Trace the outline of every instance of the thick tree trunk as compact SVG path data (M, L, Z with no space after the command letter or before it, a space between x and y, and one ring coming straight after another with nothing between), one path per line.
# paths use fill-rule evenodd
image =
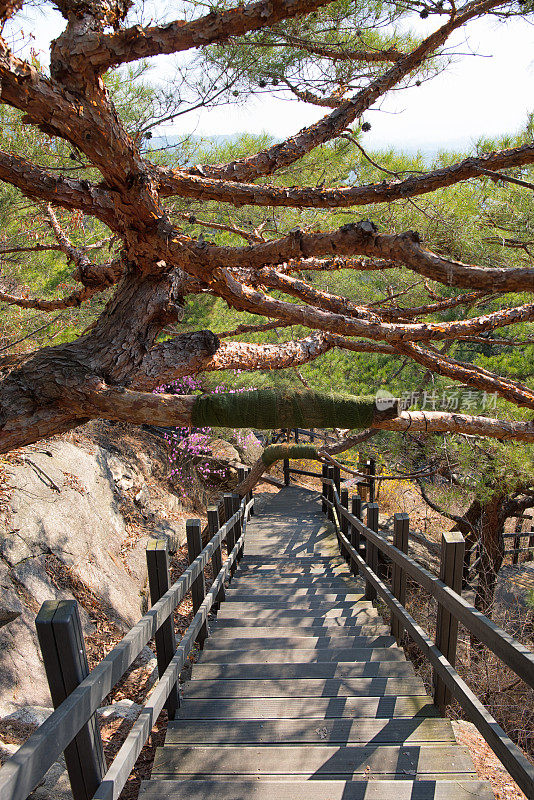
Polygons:
M504 557L504 526L505 518L503 511L505 496L499 492L491 497L489 501L482 505L480 520L480 560L477 570L478 580L475 601L475 607L486 615L491 617L495 596L495 592L498 573L502 565Z

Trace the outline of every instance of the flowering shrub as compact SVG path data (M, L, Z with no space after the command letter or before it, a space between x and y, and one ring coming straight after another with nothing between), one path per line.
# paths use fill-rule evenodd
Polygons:
M164 435L170 446L170 457L171 465L170 476L183 501L191 489L191 482L194 477L208 490L213 488L226 476L226 469L215 466L212 444L214 437L212 428L177 427L168 429ZM223 384L207 389L196 376L184 376L169 385L157 387L153 392L186 395L198 393L230 393L247 391L243 388L229 388ZM233 430L230 437L239 449L245 449L255 438L252 433L246 433L239 430Z

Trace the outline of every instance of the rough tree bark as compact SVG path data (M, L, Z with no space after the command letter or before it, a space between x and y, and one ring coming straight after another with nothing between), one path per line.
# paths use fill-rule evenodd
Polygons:
M184 415L178 398L151 394L153 388L188 373L223 369L270 369L301 365L335 348L407 357L438 373L499 394L516 405L534 409L534 394L529 387L437 353L433 341L467 340L508 325L534 320L534 303L526 303L455 322L427 322L424 318L499 292L533 291L534 269L478 266L455 261L426 249L416 232L379 233L372 222L351 223L333 231L307 232L296 229L274 239L226 226L248 243L243 247L220 246L184 235L171 221L166 198L192 198L234 205L332 209L409 198L502 170L534 163L532 144L470 159L424 174L353 187L280 187L254 183L259 178L276 175L320 145L334 140L391 90L424 68L456 30L491 13L512 13L505 0L472 0L458 7L429 6L430 11L446 20L406 52L390 46L375 52L315 47L305 36L297 36L315 57L361 61L361 88L348 98L337 90L331 94L332 108L321 121L262 151L227 163L172 169L152 163L121 121L102 76L106 70L149 57L200 48L264 29L283 32L282 22L307 17L330 0L265 0L159 25L124 27L130 4L127 0L61 0L57 4L67 26L51 47L50 75L16 55L0 36L0 102L21 113L22 125L68 144L92 171L90 180L75 171L41 167L22 154L0 151L0 178L31 200L49 204L49 217L58 250L74 262L78 289L59 299L32 298L19 291L0 287L0 302L43 311L76 307L105 290L112 294L99 317L76 341L24 354L11 353L0 359L0 452L67 430L94 416L176 424ZM290 274L301 269L387 270L398 266L448 286L477 290L452 298L431 298L427 305L355 304L316 288L308 281ZM311 330L308 336L274 345L257 345L238 340L222 342L212 331L182 332L163 342L160 333L181 322L187 294L206 294L224 299L231 307L269 318L271 326L299 325ZM405 413L378 425L386 430L448 431L533 442L533 424L433 412L429 414ZM101 262L73 246L59 224L54 207L99 219L117 245L115 258ZM8 20L21 5L19 1L0 3L0 21ZM370 62L379 71L367 78Z

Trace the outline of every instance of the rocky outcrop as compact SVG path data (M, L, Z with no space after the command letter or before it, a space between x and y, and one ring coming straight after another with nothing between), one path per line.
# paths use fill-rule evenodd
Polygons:
M23 448L7 465L8 498L4 498L3 528L0 539L0 717L24 706L50 706L50 699L35 632L35 616L44 600L76 597L78 601L84 632L87 636L94 633L97 619L104 616L118 630L126 630L139 619L146 607L146 583L145 548L149 536L171 537L176 544L184 539L181 504L167 483L168 459L165 444L146 433L121 426L98 423L71 437L56 438L37 447Z

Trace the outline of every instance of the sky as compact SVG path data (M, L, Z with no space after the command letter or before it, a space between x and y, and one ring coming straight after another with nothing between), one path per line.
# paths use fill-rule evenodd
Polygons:
M391 92L378 107L369 110L365 117L372 125L371 131L365 135L364 145L370 149L392 148L413 152L433 153L441 149L468 149L480 137L515 133L525 123L528 113L534 109L534 26L519 18L503 24L495 20L483 20L472 23L452 41L454 52L462 53L445 72L420 86L399 92ZM322 117L324 111L296 101L273 98L264 95L252 99L245 105L228 105L185 115L159 133L172 136L192 132L201 136L232 135L247 132L258 134L266 132L279 139L283 139ZM60 15L48 7L45 13L30 11L26 21L35 37L31 44L46 59L50 39L58 35L63 25ZM420 33L436 25L436 18L418 23ZM164 71L168 62L162 61L155 71Z

